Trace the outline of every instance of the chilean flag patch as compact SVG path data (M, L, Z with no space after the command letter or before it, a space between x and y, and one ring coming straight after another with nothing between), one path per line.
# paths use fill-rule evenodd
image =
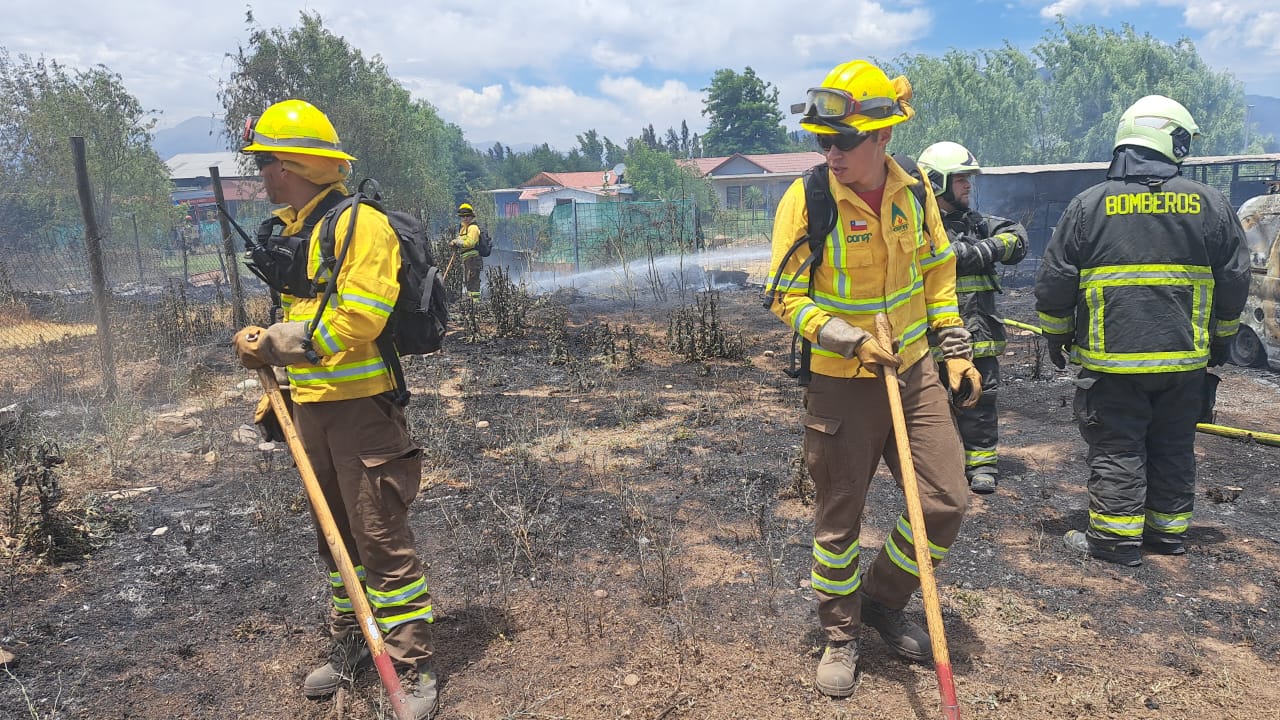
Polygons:
M868 231L868 223L864 220L858 220L850 220L850 224L849 231L855 233Z

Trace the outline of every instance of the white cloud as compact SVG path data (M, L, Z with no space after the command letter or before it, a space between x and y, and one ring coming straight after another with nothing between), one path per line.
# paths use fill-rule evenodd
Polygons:
M908 49L929 30L930 14L917 3L891 5L875 0L849 0L838 7L839 24L831 22L835 8L818 13L767 0L708 0L694 4L681 0L588 0L534 4L504 0L481 3L446 0L420 4L375 0L353 3L336 0L305 0L304 10L321 14L326 27L369 56L380 55L394 77L461 127L468 138L494 138L510 143L547 141L561 148L573 145L577 134L592 127L619 143L651 123L660 131L686 120L695 133L705 129L700 92L717 68L752 69L779 88L785 107L839 61L874 55L885 58ZM218 114L217 87L234 66L226 56L249 38L244 13L238 8L216 13L195 11L191 6L156 0L117 0L111 3L64 0L23 15L20 23L0 23L0 44L14 53L41 54L78 67L101 62L119 74L144 106L162 111L161 128L196 115ZM252 9L257 27L295 27L299 18L297 6L272 4ZM636 103L612 92L623 86Z

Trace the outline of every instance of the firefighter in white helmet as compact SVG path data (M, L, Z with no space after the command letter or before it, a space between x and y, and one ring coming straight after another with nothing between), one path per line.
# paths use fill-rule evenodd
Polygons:
M1068 204L1039 265L1035 287L1036 307L1054 365L1063 370L1068 359L1080 365L1073 411L1088 449L1090 508L1086 531L1071 530L1063 537L1067 547L1125 567L1141 564L1141 548L1164 555L1181 555L1192 517L1195 483L1194 429L1200 413L1207 367L1225 363L1248 294L1250 263L1242 226L1223 192L1181 175L1181 166L1200 130L1186 107L1166 96L1143 96L1122 114L1115 136L1113 156L1105 181L1080 193Z
M978 212L971 207L974 176L982 172L978 160L966 147L954 142L944 141L928 146L918 158L919 166L932 185L956 259L957 276L956 289L961 315L970 333L975 365L983 378L982 397L972 409L956 409L957 423L965 449L965 467L970 489L979 494L994 493L998 482L997 448L998 438L997 391L999 384L999 358L1006 348L1006 333L996 313L996 294L1002 292L998 272L998 265L1015 265L1026 256L1028 235L1022 225L1011 220Z

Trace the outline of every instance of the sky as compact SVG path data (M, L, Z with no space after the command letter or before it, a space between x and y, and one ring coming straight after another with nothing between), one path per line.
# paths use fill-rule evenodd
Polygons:
M997 48L1005 41L1028 52L1062 16L1069 22L1118 29L1125 24L1168 43L1188 37L1212 69L1232 72L1252 94L1280 96L1280 11L1271 0L966 0L835 1L821 4L757 0L547 0L543 2L475 1L310 0L306 2L177 3L170 0L51 0L36 12L18 0L0 0L0 45L12 55L43 56L77 68L100 63L121 76L127 89L156 114L157 128L170 127L192 117L221 115L215 92L234 67L227 56L248 40L247 9L260 27L293 27L303 11L319 13L326 27L369 56L380 55L392 75L417 98L428 101L472 143L546 143L563 152L577 146L576 136L590 128L620 144L651 123L659 134L686 121L691 132L705 132L702 97L717 68L751 69L779 90L783 113L836 64L856 58L891 59L901 54ZM787 128L798 129L797 116L787 115Z

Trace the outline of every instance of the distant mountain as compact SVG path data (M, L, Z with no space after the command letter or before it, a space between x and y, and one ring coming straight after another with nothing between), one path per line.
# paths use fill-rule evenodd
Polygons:
M229 149L229 144L226 138L225 131L220 120L208 116L190 118L173 127L155 131L152 146L162 160L167 160L175 155L183 153L197 153L222 152Z
M1280 98L1255 95L1245 95L1246 102L1250 107L1248 111L1248 131L1251 143L1262 137L1270 136L1263 149L1267 152L1275 152L1280 151Z

